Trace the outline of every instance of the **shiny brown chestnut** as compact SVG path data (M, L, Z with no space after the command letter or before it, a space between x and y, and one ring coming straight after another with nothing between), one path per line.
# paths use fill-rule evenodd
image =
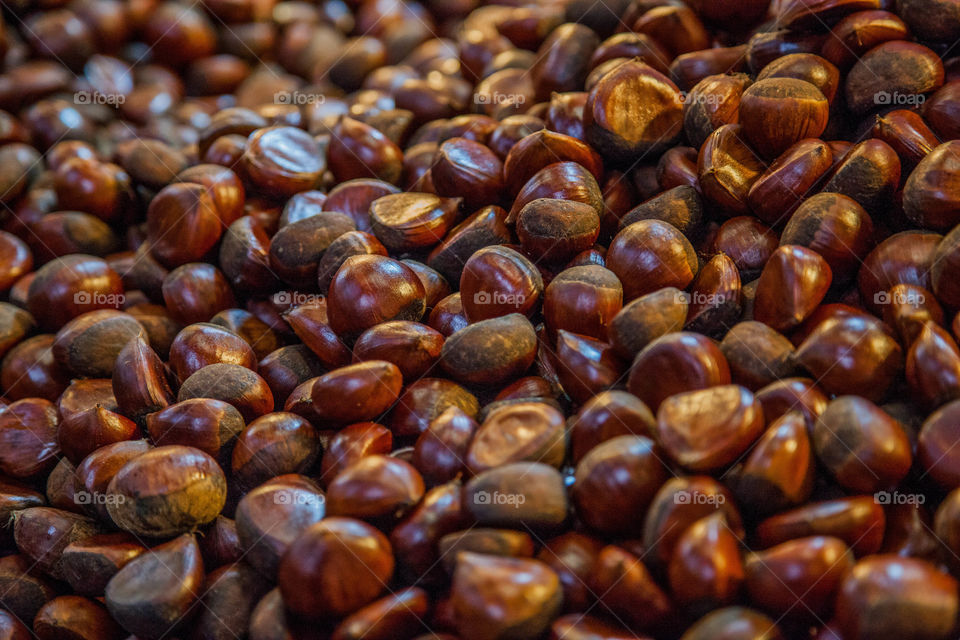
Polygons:
M801 324L822 301L832 282L832 271L825 259L813 250L797 245L782 245L772 255L761 273L754 302L753 315L756 320L764 323L779 331L789 330Z
M607 327L622 308L623 288L618 278L609 270L598 265L574 267L564 270L552 279L544 292L543 314L548 330L555 332L561 329L599 339L607 339Z
M656 220L643 220L623 228L612 241L607 253L607 268L614 272L624 285L624 299L630 300L666 287L684 288L692 282L700 267L692 245L673 225Z
M896 486L908 472L912 462L911 447L903 428L898 421L868 400L854 396L842 396L830 402L816 421L813 431L813 443L819 460L834 476L839 484L852 491L869 493Z
M831 318L825 320L814 329L797 349L796 360L818 380L818 384L830 393L839 394L856 394L875 401L884 396L902 366L903 360L902 349L893 337L891 329L870 315Z
M760 437L739 468L733 472L733 486L738 497L745 505L764 513L775 511L801 504L809 498L813 489L815 466L814 452L805 417L798 411L791 411L770 421L769 427Z
M174 318L183 323L206 322L219 312L236 306L234 294L224 274L215 266L204 263L189 263L177 267L164 278L162 289L164 301Z
M676 394L730 383L730 369L725 357L716 344L707 337L695 333L678 331L669 333L652 341L638 353L632 364L627 384L628 390L646 403L655 412L664 401Z
M956 624L958 607L956 579L938 570L934 565L920 559L881 555L860 560L851 570L840 586L836 604L836 616L845 638L856 640L871 637L893 637L906 632L929 638L947 638ZM917 612L917 617L904 617L900 612L907 610Z
M543 291L543 280L541 274L530 260L511 248L497 245L483 248L475 252L464 265L460 280L461 304L468 319L473 322L495 318L514 313L532 315L536 309Z
M511 462L528 461L537 461L557 467L562 463L565 446L564 421L562 413L554 407L543 402L522 401L495 408L485 419L475 433L464 459L467 471L474 474Z
M810 536L831 536L841 539L859 556L877 553L881 547L886 521L884 509L873 496L857 496L814 502L770 517L760 522L755 530L760 547L770 547L787 541Z
M339 269L331 282L328 293L328 311L330 327L341 337L354 338L367 329L379 323L391 320L403 320L418 321L425 311L425 292L422 282L409 267L394 259L375 255L361 255L348 258Z
M394 564L390 543L383 534L363 522L349 518L331 517L310 526L287 550L279 567L278 583L286 605L292 611L311 618L347 615L374 600L383 590L393 574ZM349 590L343 591L341 582L348 573L351 577Z
M650 66L638 60L619 65L609 72L591 89L584 111L584 124L588 139L594 147L611 156L615 161L634 162L637 158L671 146L679 137L683 129L682 103L678 87L664 75ZM635 109L638 104L656 105L644 110Z
M678 394L668 398L661 404L657 413L657 432L659 441L669 456L681 465L694 471L703 471L722 467L738 459L761 434L765 426L761 406L747 389L734 385L724 385L701 390Z
M293 474L286 474L274 478L246 493L239 501L236 508L236 527L237 541L243 558L266 578L274 579L283 554L294 540L311 525L319 521L325 515L325 501L323 493L317 483L304 476Z
M656 446L652 440L643 436L624 435L612 438L597 445L584 455L578 463L571 495L578 513L590 527L605 534L640 533L643 525L626 514L643 512L667 477L667 470L659 458Z
M805 138L816 138L826 129L829 107L828 100L818 87L804 80L790 77L771 77L758 80L744 90L740 103L739 121L744 135L753 148L766 157L771 158L778 156L795 143Z
M920 44L902 40L882 42L863 55L848 72L845 83L845 93L848 109L857 114L863 114L874 110L893 95L904 96L919 96L938 89L944 82L944 70L942 62L935 52Z
M323 419L337 423L346 424L374 419L388 410L398 398L402 385L402 374L397 366L389 362L378 360L372 360L335 369L315 380L312 389L312 399L315 411Z
M750 190L767 168L761 156L746 142L744 127L740 124L725 124L713 131L700 148L698 159L698 173L701 191L705 200L731 215L745 215L748 211L747 201Z
M452 605L456 616L458 633L467 640L477 640L484 637L501 637L515 629L525 636L534 637L546 631L561 607L562 593L557 574L545 564L532 559L502 558L467 552L463 552L457 559L451 590ZM498 600L504 602L506 606L491 608L486 605L494 591Z

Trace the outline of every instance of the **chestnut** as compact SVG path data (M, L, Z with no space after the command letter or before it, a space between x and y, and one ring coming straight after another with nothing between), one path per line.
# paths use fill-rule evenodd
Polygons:
M657 414L657 432L659 441L670 457L683 466L694 471L702 471L719 468L736 460L759 437L765 426L761 405L747 389L734 385L725 385L675 395L668 398L661 404Z
M147 551L146 547L128 533L105 533L72 542L63 549L62 564L66 580L77 593L94 597L102 595L110 579L127 564Z
M767 224L778 225L803 203L806 196L828 172L833 166L833 153L827 143L815 138L806 138L798 141L782 152L753 183L747 194L747 203L752 211Z
M242 158L245 174L257 188L285 195L289 195L312 188L318 181L327 166L318 141L301 129L288 126L274 126L259 129L249 136Z
M630 300L666 287L686 288L693 280L700 267L694 250L689 241L671 224L657 220L643 220L623 228L612 241L607 252L607 267L617 275L624 287L624 300Z
M563 414L557 409L547 403L530 401L505 404L492 410L476 431L464 459L466 469L473 475L509 462L538 461L556 467L562 464L566 444L565 439Z
M810 503L770 517L760 522L756 529L757 539L761 547L770 547L787 541L810 536L831 536L841 539L859 556L876 553L881 548L886 522L884 509L873 496L858 496Z
M89 454L103 446L116 442L138 439L139 431L136 423L98 404L93 407L70 415L62 420L57 430L57 441L61 451L70 462L77 466Z
M595 209L589 205L583 203L545 198L540 198L527 203L520 211L516 221L518 238L527 254L539 256L544 260L550 262L562 262L593 246L598 236L600 227L600 219Z
M78 634L82 637L120 638L123 634L121 627L113 620L105 607L97 601L76 595L68 595L56 597L43 605L32 622L35 635L42 640L49 640L66 635Z
M798 245L782 245L772 255L760 275L753 307L753 318L779 331L783 331L794 328L803 322L816 308L824 298L832 282L832 271L828 263L817 252Z
M836 394L856 394L875 401L883 398L903 364L902 349L892 335L891 329L870 315L830 318L817 325L796 350L796 359L805 369L818 378L818 383L828 392Z
M319 521L325 515L325 497L317 484L304 476L289 474L276 477L245 494L240 500L236 509L236 530L238 544L244 558L260 573L269 580L275 579L281 558L287 549L310 525Z
M55 331L72 319L86 312L101 309L117 309L123 302L123 289L120 277L103 259L81 254L72 254L51 261L37 270L36 276L29 285L27 303L28 310L45 329Z
M660 460L654 442L645 436L624 435L615 437L598 444L583 456L578 463L572 493L572 498L579 514L590 527L604 533L639 533L642 529L641 524L624 515L643 512L667 477L667 469Z
M690 143L699 149L710 134L722 125L737 123L740 102L743 92L752 82L748 74L734 73L732 74L710 75L697 82L686 95L683 107L684 130Z
M535 358L537 343L536 334L528 319L518 313L506 315L473 323L448 337L441 350L440 365L454 379L466 384L482 386L496 384L517 376L527 370Z
M495 318L516 312L530 316L535 312L544 287L541 274L527 258L511 248L496 245L482 248L475 252L464 265L460 280L461 298L464 312L471 322Z
M142 554L125 565L107 584L105 592L105 601L110 614L127 632L144 637L159 637L186 627L193 608L203 587L204 573L199 547L193 534L183 534Z
M402 385L402 374L397 366L385 361L371 360L333 370L317 379L312 386L312 401L317 415L323 419L342 424L371 420L384 413L392 406L399 396Z
M59 450L57 437L59 424L56 407L49 401L39 398L28 398L14 402L0 411L0 469L10 477L26 479L44 475L51 470L56 463Z
M906 475L912 462L911 447L901 425L893 418L867 400L853 396L842 396L830 402L817 420L813 433L813 442L819 459L833 474L841 485L854 491L868 493L895 486Z
M851 551L842 540L828 536L812 536L789 541L747 556L744 567L746 579L745 584L751 600L754 604L776 616L790 615L794 617L821 616L831 610L832 602L845 575L853 568L855 560Z
M444 338L442 334L428 326L413 322L403 321L395 321L380 324L370 328L360 336L354 346L354 359L358 361L371 360L383 360L391 362L398 366L405 380L413 380L427 374L438 361Z
M810 497L813 489L815 466L814 448L808 430L807 421L799 411L792 411L771 420L768 428L760 437L739 468L731 474L733 478L732 484L738 497L744 505L763 513L767 513L802 504Z
M856 114L863 114L874 110L891 96L918 96L938 89L944 82L944 70L942 62L935 52L920 44L898 39L879 44L861 56L846 75L845 92L848 108Z
M956 624L958 604L956 580L929 563L918 559L881 555L862 559L853 567L841 584L836 603L836 617L844 636L856 640L869 637L893 637L905 631L929 638L947 638ZM919 617L905 617L899 613L906 610L917 613Z
M720 606L734 602L744 581L744 569L739 546L739 540L726 523L724 516L721 512L716 512L697 521L685 530L679 539L673 557L668 566L668 578L676 602L692 611L708 611Z
M784 636L778 627L778 623L769 617L752 609L736 606L731 606L714 610L701 618L684 633L681 640L707 640L711 638L717 638L741 635L748 638L765 638L769 640L784 640Z
M370 603L383 591L393 574L394 562L390 543L384 535L369 525L351 518L331 517L311 525L294 542L283 556L278 573L278 586L288 609L297 614L310 618L347 615ZM349 583L343 582L349 575Z
M674 605L667 594L662 590L645 564L633 553L619 546L609 545L601 549L589 574L587 582L592 592L600 594L598 600L603 609L634 629L656 631L664 628L668 619L676 613Z
M421 281L411 268L394 259L376 255L359 255L348 258L339 269L331 282L328 293L328 313L330 326L339 335L347 339L355 338L365 330L379 323L391 320L419 321L426 309L425 290Z
M452 604L456 617L458 634L466 640L478 640L482 638L503 637L507 634L517 633L525 637L537 637L547 630L552 620L559 612L563 600L558 575L546 565L536 560L519 558L501 558L463 551L457 558L451 589ZM487 604L495 591L497 601L504 602L503 606L491 608Z
M237 409L223 401L205 398L195 398L177 403L146 416L146 428L152 442L158 446L171 445L180 445L193 447L215 458L220 458L225 454L229 454L236 438L244 429L245 425L242 417Z
M205 366L189 376L181 385L177 397L179 402L195 398L208 398L222 401L232 405L238 410L245 421L250 421L273 410L273 396L272 392L264 379L249 369L240 365L229 363L216 363Z
M3 603L4 611L20 620L32 620L43 604L54 598L56 593L49 579L41 574L40 570L27 555L13 554L0 559L0 584L4 589ZM29 638L28 634L24 639Z
M463 507L480 525L518 527L536 531L555 529L567 520L568 512L568 502L563 476L555 467L538 462L513 462L481 472L469 480L463 487ZM487 501L487 497L497 495L505 498Z
M309 468L320 455L320 440L316 430L308 421L294 414L283 412L277 412L265 415L253 421L240 432L233 447L231 467L234 476L242 487L251 488L277 475L302 472Z
M410 464L394 457L370 454L341 470L329 483L327 489L327 509L330 516L344 516L375 521L385 518L396 518L419 501L425 490L424 482L418 471Z
M117 356L112 378L112 388L118 410L121 414L138 421L148 414L162 409L175 401L176 397L170 385L166 367L158 355L147 343L143 337L138 335L128 342Z
M675 144L683 129L682 103L678 87L659 71L638 60L622 63L603 76L589 92L583 118L588 140L595 147L619 162L634 162L637 157L656 152ZM631 112L631 106L640 103L656 105L649 110L634 113L634 117L622 118L617 115Z
M627 382L627 389L639 398L655 412L663 402L679 393L728 384L731 380L729 365L721 350L713 341L699 334L688 332L672 332L653 340L635 356Z
M894 149L883 141L871 138L857 144L852 147L841 156L835 153L837 163L825 180L822 187L823 191L839 193L851 197L870 212L888 204L893 196L900 181L901 171L900 161Z
M778 156L793 144L805 138L817 138L826 128L829 107L828 100L818 87L804 80L790 77L769 77L759 79L744 90L740 100L739 122L749 143L762 154L769 158Z
M427 615L430 602L428 595L422 588L410 587L383 597L363 607L345 618L335 629L333 637L337 640L358 640L362 639L373 640L412 636L426 625L424 619Z
M429 426L417 439L411 462L423 476L425 481L436 484L452 480L463 470L463 459L478 426L474 419L458 407L450 406L430 422Z
M480 406L477 397L465 388L447 379L430 377L420 379L406 386L390 414L389 425L392 432L400 437L419 436L446 410L451 407L456 407L472 418L478 414Z
M701 192L705 200L731 215L742 215L748 213L748 196L753 185L767 169L762 157L745 141L744 127L740 124L726 124L719 127L711 133L701 147L698 156L698 174ZM784 149L797 140L790 140Z
M118 526L138 536L165 537L179 534L211 521L219 514L226 501L226 480L222 471L213 458L198 449L177 445L158 447L132 459L118 471L110 482L107 493L118 498L108 502L107 509L111 518Z
M955 166L954 155L960 147L958 141L950 141L937 146L919 162L917 166L910 174L904 186L903 200L904 212L912 222L929 229L945 231L955 226L960 219L957 214L958 204L955 194L951 192L950 186L956 179L960 170Z

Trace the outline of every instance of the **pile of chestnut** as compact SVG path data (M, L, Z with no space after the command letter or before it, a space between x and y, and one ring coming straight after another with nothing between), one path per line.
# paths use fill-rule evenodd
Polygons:
M0 640L957 640L960 626L960 0L199 0L5 0L0 11Z

